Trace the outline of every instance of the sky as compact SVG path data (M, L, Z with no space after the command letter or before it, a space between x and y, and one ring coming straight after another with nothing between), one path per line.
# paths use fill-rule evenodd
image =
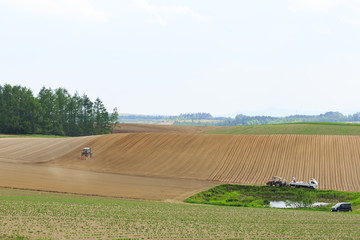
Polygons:
M360 111L360 1L356 0L224 0L173 0L0 0L0 84L20 85L32 89L35 96L43 86L53 88L65 88L71 93L87 94L93 101L99 96L110 113L115 106L120 113L167 115L177 115L181 113L208 112L214 116L257 115L286 116L296 114L317 114L335 110L348 115Z

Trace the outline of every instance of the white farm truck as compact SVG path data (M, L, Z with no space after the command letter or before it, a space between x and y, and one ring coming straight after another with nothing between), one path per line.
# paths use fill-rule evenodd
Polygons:
M289 183L289 186L298 188L302 187L303 188L309 188L316 189L318 188L318 184L316 180L313 178L311 178L309 182L302 182L304 181L295 182L297 181L293 182L293 181Z
M287 186L299 188L301 187L304 188L308 188L317 189L318 187L318 182L313 178L311 178L309 182L297 181L295 181L295 177L290 183L287 183L285 179L283 182L282 177L274 176L273 176L271 180L267 181L266 185L268 186L285 187Z

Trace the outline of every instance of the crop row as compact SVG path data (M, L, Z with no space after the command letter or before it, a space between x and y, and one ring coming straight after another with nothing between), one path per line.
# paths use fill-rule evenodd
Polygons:
M9 196L11 191L1 191L0 196L0 236L10 236L19 235L31 238L88 239L137 238L152 238L156 239L163 238L192 238L251 238L256 237L277 238L281 237L300 238L314 237L319 238L354 238L360 235L360 214L338 214L334 218L335 213L298 211L288 210L209 206L168 203L127 201L113 199L50 194L46 193L33 196L25 195Z

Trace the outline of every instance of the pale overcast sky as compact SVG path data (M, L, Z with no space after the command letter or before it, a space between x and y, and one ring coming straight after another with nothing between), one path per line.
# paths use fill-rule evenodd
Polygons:
M170 115L194 112L208 112L216 116L233 116L237 114L282 116L294 114L316 114L328 111L338 111L347 114L360 111L360 1L320 0L290 0L286 1L252 0L215 1L205 0L120 0L0 0L0 84L18 84L31 88L36 95L42 86L54 88L62 87L68 89L70 93L85 93L93 100L99 96L110 112L115 105L121 113L154 114Z

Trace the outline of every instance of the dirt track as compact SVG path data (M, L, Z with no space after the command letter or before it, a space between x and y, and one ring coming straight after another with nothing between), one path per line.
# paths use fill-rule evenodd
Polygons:
M25 189L71 193L89 195L93 195L128 198L134 199L171 200L183 200L199 191L205 190L218 184L207 181L197 181L181 179L169 179L149 177L129 176L125 175L102 173L69 169L56 167L38 166L27 164L14 164L6 162L0 162L0 186Z
M162 199L183 199L195 192L214 186L220 182L263 185L272 175L281 175L289 180L294 176L299 180L307 180L312 177L317 179L321 189L360 191L360 136L259 135L255 136L235 135L228 135L149 133L131 133L127 134L116 134L93 137L53 139L30 138L18 139L0 139L0 186L5 186L111 196L120 196L129 198ZM79 160L80 149L85 146L92 146L94 157L87 160Z

